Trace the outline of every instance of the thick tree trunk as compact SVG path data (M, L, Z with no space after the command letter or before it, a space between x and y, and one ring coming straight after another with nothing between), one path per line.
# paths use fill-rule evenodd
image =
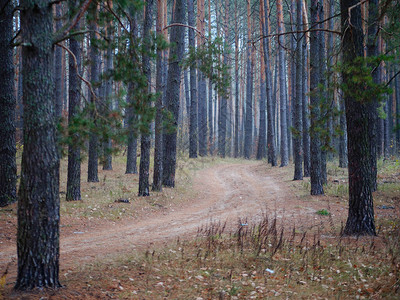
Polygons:
M319 93L320 75L321 77L320 66L320 53L318 49L320 38L319 36L320 32L314 31L310 33L310 103L311 109L310 114L311 122L310 133L311 137L310 142L311 168L310 172L311 178L311 195L319 195L324 194L323 187L322 172L321 143L318 130L320 114L319 103L320 105ZM318 10L320 5L319 0L311 0L311 26L318 26L319 18Z
M76 59L76 64L74 59L69 59L69 100L68 123L71 126L75 117L79 110L81 101L81 82L78 76L81 69L81 52L80 43L74 38L69 38L69 47ZM79 133L71 133L72 142L68 146L68 165L67 182L66 201L72 201L81 200L80 179L81 181L81 164L80 147L78 145ZM77 1L70 1L69 4L72 9L78 6ZM78 29L80 25L79 21L74 28L74 31Z
M184 47L184 28L180 26L173 26L171 28L170 41L176 45L170 49L169 63L166 92L166 109L171 114L172 120L172 130L171 130L165 134L164 147L165 154L164 157L163 180L163 185L169 187L175 187L176 155L176 147L179 107L179 91L181 80L181 68L180 63L183 57ZM184 0L176 0L173 15L172 23L184 23L185 17L186 4Z
M345 235L376 235L374 219L373 201L371 188L372 168L370 156L371 147L370 143L369 126L369 111L371 104L363 102L363 99L356 99L353 92L364 88L363 84L354 80L353 75L345 71L342 73L343 81L347 87L343 92L346 106L346 114L348 138L348 163L349 185L349 206L348 217L344 231ZM342 42L343 56L344 68L354 67L356 58L364 57L363 40L362 19L360 6L357 6L358 0L341 0L341 14L343 38ZM351 6L355 6L351 11L351 18L348 12Z
M293 135L294 153L294 162L295 166L294 175L294 180L303 180L303 146L302 133L303 129L302 104L302 93L303 89L302 87L304 82L302 76L302 42L301 38L303 34L300 32L302 29L302 5L301 0L296 0L297 6L296 4L297 10L296 17L297 29L299 33L297 33L297 42L295 56L295 65L296 69L295 74L295 89L293 113L294 131Z
M162 189L163 158L163 110L164 85L163 70L163 51L159 45L157 45L156 77L156 90L159 95L156 101L156 105L155 130L155 138L154 161L154 165L153 180L152 191L161 191ZM157 34L161 39L163 24L163 0L157 0L157 11L156 30Z
M145 89L146 95L145 101L147 101L146 106L149 110L151 106L150 100L151 86L151 70L150 61L151 37L150 32L152 24L153 12L153 6L154 0L146 0L145 13L143 32L143 46L142 63L143 73L146 78L147 82L147 89ZM151 140L151 135L150 122L146 123L148 124L144 124L144 128L141 132L141 152L139 172L139 187L138 196L150 196L149 189L150 191L149 182L150 154Z
M57 128L55 115L53 71L54 73L52 30L53 22L51 1L21 1L20 5L24 8L21 12L21 37L27 44L22 47L23 63L23 85L24 121L24 148L22 156L18 209L18 228L17 237L18 273L15 288L19 290L26 290L35 288L48 287L56 288L61 286L59 280L59 223L60 219L59 210L59 156L57 146Z
M63 72L62 65L62 47L56 47L54 52L55 52L54 66L55 78L55 111L56 117L60 119L62 115L63 98L62 83L62 70ZM62 26L62 4L60 3L56 5L56 14L57 20L55 23L55 30L56 32L60 30Z
M90 70L91 82L94 86L99 82L100 62L100 58L97 47L95 44L97 27L95 16L91 21L89 27L91 31L90 36L91 43L90 48ZM89 141L88 168L88 182L98 182L98 155L99 139L97 133L92 131L90 134ZM94 95L89 92L89 96L90 102L93 106L96 106L96 95ZM94 16L97 15L96 11L97 9L96 4L92 4L92 11ZM96 116L93 112L92 116L94 124L96 125ZM94 92L98 95L98 88L94 88Z
M17 200L16 192L17 176L16 153L16 144L15 135L16 131L15 124L15 114L16 100L14 88L14 73L13 50L10 44L13 36L13 5L11 1L7 0L0 0L0 7L3 9L0 13L0 23L2 27L0 31L0 111L0 201L0 207L5 206Z

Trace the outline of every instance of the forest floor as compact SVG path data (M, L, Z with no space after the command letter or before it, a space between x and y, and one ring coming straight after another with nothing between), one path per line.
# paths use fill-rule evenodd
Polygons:
M271 168L264 162L227 159L200 158L196 160L179 160L175 189L165 189L148 197L136 197L138 174L125 175L123 157L114 159L114 171L99 171L100 183L82 183L82 201L68 203L64 200L66 164L61 165L61 236L60 279L64 287L60 289L19 293L12 290L16 277L16 204L0 210L0 276L8 269L5 286L0 286L0 296L12 299L199 299L261 299L271 297L299 299L318 298L394 298L399 297L400 213L400 177L398 161L390 161L381 166L379 177L380 189L374 194L376 222L380 229L378 237L358 238L342 238L340 233L347 216L347 172L330 164L325 196L309 197L309 180L292 181L293 168Z

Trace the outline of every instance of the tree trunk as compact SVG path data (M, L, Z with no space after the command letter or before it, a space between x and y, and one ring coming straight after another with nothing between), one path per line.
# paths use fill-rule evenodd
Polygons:
M163 158L163 105L164 90L163 65L163 49L161 49L160 45L157 45L156 77L156 90L159 95L156 101L155 133L154 165L153 180L152 191L161 191L162 189ZM163 20L163 0L157 0L157 10L156 31L159 38L161 38L162 32L162 28L164 27Z
M181 80L181 68L180 63L183 57L184 47L184 27L178 26L172 26L171 28L170 41L176 45L170 49L169 63L166 92L166 109L171 114L172 122L172 130L171 130L165 134L164 147L165 153L164 157L163 180L163 185L169 187L175 187L176 155L176 143L178 122L179 106L179 92ZM186 6L184 0L176 0L173 15L172 23L179 23L183 24L185 19L185 12Z
M280 110L281 146L281 167L287 166L289 161L288 152L288 139L287 106L286 80L285 63L285 51L283 47L284 43L283 35L279 35L278 39L279 47L278 45L279 65L279 73L280 95ZM283 34L283 19L282 2L281 0L277 0L277 10L278 34Z
M62 52L62 47L56 47L54 52L55 52L54 66L55 78L55 113L57 118L60 119L62 115L63 94L62 89ZM62 26L62 4L60 3L56 5L56 14L57 20L55 23L55 30L56 32L60 30Z
M73 122L79 110L81 101L81 82L78 76L81 69L81 50L79 41L78 41L73 37L69 39L69 47L76 59L76 61L70 57L69 62L69 100L68 123L69 127L73 126ZM80 148L78 142L79 134L75 132L76 133L70 133L72 140L68 147L68 165L67 182L66 201L72 201L81 200L80 179L81 181L81 163ZM77 1L69 1L70 7L72 9L78 6ZM74 28L74 30L78 30L80 23L79 21Z
M309 36L305 35L302 40L302 46L303 50L302 61L303 63L301 71L303 75L302 96L302 100L303 102L302 107L303 129L303 149L304 173L304 177L310 177L310 170L311 166L310 157L310 122L309 103L308 99L309 89L309 78L308 49L307 44L308 46ZM303 4L303 30L308 30L308 20L306 15L306 11L304 1Z
M198 131L199 153L200 156L207 156L207 98L206 81L204 75L199 69L197 73L198 79L198 117ZM201 47L204 45L205 23L205 5L204 0L197 0L197 16L198 14L197 23L197 27L200 32L202 36L198 35L197 43L197 47Z
M142 63L143 73L147 81L147 85L143 92L148 93L144 96L145 98L146 104L146 111L151 109L150 97L151 91L151 70L150 61L151 38L150 31L152 26L153 10L153 6L154 0L146 0L145 11L144 23L143 30L143 40ZM150 196L149 189L149 178L150 158L151 136L150 122L148 120L141 132L141 151L139 175L139 187L138 196Z
M2 28L0 31L0 109L0 197L0 208L17 201L16 191L17 177L16 152L16 144L15 135L16 131L15 124L15 114L16 100L14 88L14 73L13 50L10 44L13 36L13 5L11 1L7 0L1 0L0 3L2 10L0 14L0 24L2 24Z
M21 12L21 39L27 43L22 47L23 65L23 87L24 119L24 148L22 156L18 209L18 228L17 237L18 273L15 288L19 290L25 290L44 287L56 288L61 286L59 280L59 223L60 219L59 210L59 156L57 146L57 127L55 115L53 71L54 73L52 30L53 22L51 1L21 1L20 5L24 8Z
M371 144L370 146L369 124L369 111L371 104L363 102L363 99L356 99L353 92L364 88L364 84L353 79L353 75L345 71L342 73L343 81L347 87L343 92L345 101L348 138L348 163L349 185L349 204L348 217L344 231L345 235L376 235L374 219L373 201L371 189L372 166L370 156ZM355 63L356 57L364 57L363 40L362 19L360 6L357 6L358 0L341 0L341 20L343 36L342 44L344 68L356 67ZM353 6L351 16L349 20L349 8Z
M90 23L89 27L91 31L90 36L91 43L90 48L90 72L92 86L98 84L99 80L100 57L99 56L97 46L95 45L96 41L96 36L97 26L96 22L97 10L97 6L93 2L91 10L93 14L93 18ZM99 141L97 133L92 130L90 134L89 142L88 167L88 182L98 182L98 153ZM91 105L95 107L96 105L96 96L89 93L89 97ZM96 116L93 111L92 116L95 127L96 125ZM94 92L98 95L98 88L93 88Z
M215 129L213 125L213 94L212 81L213 80L209 79L208 84L208 121L209 135L208 139L209 149L210 156L214 154L214 131ZM208 0L208 38L210 39L212 38L211 29L211 0Z
M107 114L113 110L112 101L112 80L110 77L113 67L113 49L112 45L113 37L113 28L111 20L107 25L107 35L109 40L108 46L106 51L105 64L105 69L106 79L104 88L105 96L104 94L105 110L105 117L107 117ZM103 144L103 150L104 154L103 161L103 170L112 170L112 143L111 138L106 138Z
M247 73L246 92L245 129L244 152L244 158L249 159L252 153L253 146L252 139L252 106L253 106L252 102L253 92L252 88L253 74L251 59L252 46L251 41L251 34L252 30L251 25L251 11L250 0L246 0L247 2L247 41L248 39L247 46Z
M320 111L319 106L320 102L318 85L320 84L320 78L321 74L320 69L320 53L318 49L320 38L319 36L320 32L314 31L310 33L310 104L311 108L310 115L311 120L310 135L311 135L310 142L311 168L310 172L311 178L311 195L319 195L324 194L323 187L322 172L321 143L318 130L320 115ZM311 27L317 27L319 22L319 0L311 0Z
M301 0L296 0L297 6L296 20L298 33L297 34L297 42L295 54L295 65L296 69L295 74L295 93L294 102L293 113L294 131L293 135L294 153L294 162L295 166L294 175L294 180L303 180L303 171L302 167L303 163L303 149L302 132L303 128L302 107L302 93L303 89L302 86L304 82L302 76L302 42L302 33L299 32L302 30L302 5Z
M197 100L197 90L196 67L191 65L190 70L190 88L191 100L190 111L189 134L189 158L197 158L198 140L198 119L197 121L198 114L197 107L198 109ZM188 25L193 27L195 26L195 22L194 7L193 0L187 0L188 8ZM195 33L193 29L189 28L189 48L195 49Z
M238 12L238 0L235 0L235 117L234 140L234 156L235 158L239 157L239 125L240 121L239 100L239 84L240 86L239 77L239 39L238 24L239 22L238 17L239 19Z

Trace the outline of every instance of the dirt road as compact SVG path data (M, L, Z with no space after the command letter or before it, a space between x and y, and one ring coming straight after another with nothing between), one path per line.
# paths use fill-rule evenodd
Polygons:
M306 208L288 188L288 181L284 182L281 172L277 169L269 169L263 164L255 162L250 162L245 164L223 164L198 171L193 181L193 188L198 196L179 207L160 211L136 222L128 221L96 226L85 231L65 234L61 230L61 269L65 269L76 263L81 264L95 259L131 252L138 248L142 249L153 243L161 243L171 241L178 238L191 237L195 236L198 228L211 222L226 222L228 228L233 228L237 225L239 218L248 222L256 221L261 218L264 212L292 225L296 223L309 226L319 222L315 215L315 209L312 202ZM16 253L15 240L0 244L0 271L11 261L11 269L16 268Z

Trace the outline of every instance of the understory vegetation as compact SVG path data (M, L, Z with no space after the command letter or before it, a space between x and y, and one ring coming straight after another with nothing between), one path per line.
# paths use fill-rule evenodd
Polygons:
M378 237L341 237L342 224L334 224L329 228L316 226L312 228L291 227L275 217L273 212L265 213L262 219L254 223L239 219L235 229L227 229L224 223L209 223L198 229L197 236L189 240L181 239L161 245L156 244L125 255L113 256L83 264L69 266L60 277L65 287L57 291L46 291L48 299L65 299L69 298L94 299L116 298L123 299L254 299L278 298L307 299L313 298L346 299L398 299L400 292L400 226L399 205L400 185L399 162L394 160L379 161L379 189L374 195L376 220L378 231ZM177 177L180 184L176 190L166 189L145 199L131 196L136 194L137 175L119 175L119 165L123 166L123 158L116 157L114 171L100 172L101 185L85 184L82 190L83 200L79 202L61 202L62 230L74 225L72 220L93 220L117 222L131 217L136 219L145 210L161 210L197 195L192 190L192 180L198 170L218 164L240 162L233 159L221 160L214 158L204 158L196 160L179 160ZM328 165L327 197L317 198L322 208L314 213L320 218L332 218L332 213L326 203L346 202L347 174L343 169L336 169L333 163ZM315 201L308 193L308 182L292 181L289 186L303 201ZM12 223L15 218L15 207L0 210L1 217ZM27 294L33 299L43 297L43 292L34 291ZM291 168L279 169L289 179ZM129 203L117 201L125 198ZM344 210L342 220L348 211ZM5 287L11 289L11 283Z

